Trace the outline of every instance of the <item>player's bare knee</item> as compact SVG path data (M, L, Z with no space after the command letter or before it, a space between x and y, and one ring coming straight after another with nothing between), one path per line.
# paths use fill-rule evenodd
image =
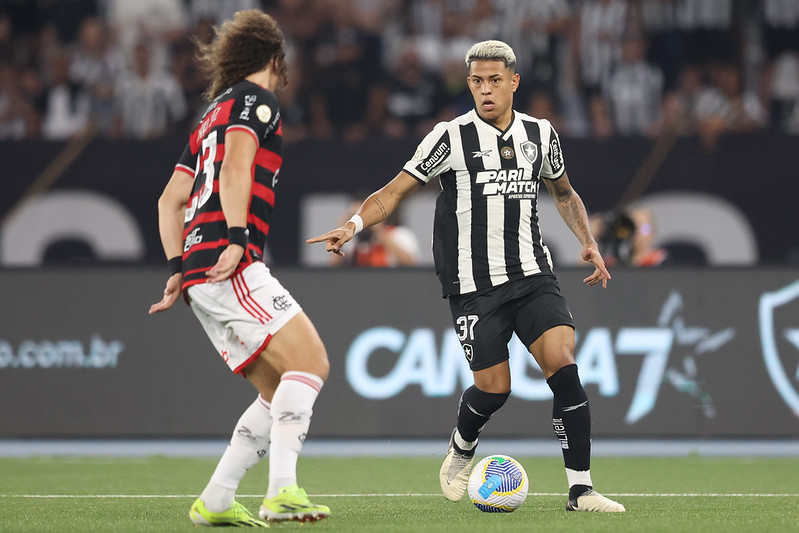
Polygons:
M545 378L547 379L562 368L575 363L574 357L570 355L564 355L559 356L544 360L541 365Z
M311 372L319 377L323 380L326 381L329 374L330 366L328 357L324 346L321 346L321 350L317 352L317 356L314 362L314 368Z

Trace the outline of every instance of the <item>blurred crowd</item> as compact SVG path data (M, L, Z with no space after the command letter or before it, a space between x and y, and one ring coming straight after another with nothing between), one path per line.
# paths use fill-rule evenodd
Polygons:
M209 42L216 27L241 9L260 8L276 17L289 42L290 85L280 93L286 140L333 137L353 141L376 135L423 136L435 122L454 117L472 107L465 83L464 51L476 40L501 39L515 48L522 82L516 100L517 109L551 120L562 136L605 138L616 135L698 135L710 148L724 132L765 129L799 134L799 0L0 0L0 140L27 139L65 140L86 131L114 138L148 139L187 132L204 108L206 79L195 63L196 42Z

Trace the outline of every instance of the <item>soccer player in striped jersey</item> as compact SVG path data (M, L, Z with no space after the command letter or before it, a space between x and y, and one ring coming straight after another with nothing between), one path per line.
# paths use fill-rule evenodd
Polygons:
M514 51L501 41L483 41L472 46L466 56L467 80L476 108L453 120L436 125L394 179L368 197L347 224L306 242L325 242L327 251L343 255L342 246L364 228L386 219L405 198L434 178L439 178L442 190L437 200L433 232L433 249L436 271L451 309L454 325L474 377L474 385L465 390L460 400L457 421L440 474L441 488L447 499L458 502L464 494L479 435L490 418L506 402L511 390L508 343L514 331L527 347L544 374L553 393L553 428L561 444L569 489L567 510L617 512L625 511L624 506L595 492L590 472L591 420L587 395L581 383L574 358L575 337L572 316L559 289L548 250L542 239L536 207L539 188L542 182L554 199L560 215L582 244L581 258L594 265L594 272L583 280L587 284L605 287L610 277L590 229L586 208L569 181L558 136L548 121L513 111L513 96L520 82Z
M201 59L210 73L211 83L207 95L211 102L193 133L158 203L161 240L171 269L162 300L151 307L150 314L168 310L182 293L220 355L233 372L245 376L260 393L238 420L229 444L204 491L190 509L189 517L195 525L268 527L267 521L313 521L328 517L330 508L310 502L305 491L297 486L296 464L310 424L313 405L330 370L326 350L313 324L287 290L271 274L263 261L265 241L269 228L282 156L281 112L274 91L286 84L285 38L273 18L257 10L237 12L233 19L223 24L212 44L200 47ZM270 465L268 489L257 518L233 498L244 474L268 452Z

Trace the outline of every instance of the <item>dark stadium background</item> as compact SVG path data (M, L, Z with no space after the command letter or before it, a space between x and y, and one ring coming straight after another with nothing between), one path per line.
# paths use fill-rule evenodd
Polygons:
M730 124L712 136L693 123L664 121L651 131L624 133L609 115L593 116L589 104L598 91L576 84L570 93L551 86L538 73L524 72L518 101L528 107L539 90L553 97L550 119L559 126L568 175L592 214L609 216L636 203L652 207L669 194L725 209L738 225L719 229L708 215L686 221L687 207L658 212L657 231L673 237L656 242L671 252L670 265L645 270L616 265L607 291L580 286L586 271L576 264L577 242L554 239L557 272L578 324L577 351L600 437L785 439L799 436L799 311L799 238L796 203L799 196L799 97L768 81L781 60L799 57L799 2L731 0L729 21L721 13L713 28L659 26L647 0L620 1L629 14L615 39L645 38L649 62L663 74L662 112L679 92L679 73L687 66L699 65L711 90L717 65L734 65L747 95L755 97L764 111L758 122L741 129ZM56 58L73 60L80 51L80 30L93 20L107 40L131 3L111 0L3 0L0 4L0 343L0 438L226 438L233 423L228 414L246 406L253 394L238 378L227 374L188 309L179 308L163 316L147 317L147 305L160 298L166 270L157 232L157 200L202 105L203 80L192 61L191 35L201 38L233 2L215 2L218 12L202 11L199 1L141 2L183 19L181 25L154 28L142 42L152 47L151 61L176 77L186 110L159 132L133 133L119 123L113 94L97 101L82 128L48 129L48 98L59 92L77 106L82 82L58 83ZM444 377L450 316L428 261L413 268L370 270L324 268L324 251L303 244L316 228L336 225L350 198L382 186L411 157L427 125L464 107L462 85L435 101L437 112L419 117L391 113L386 103L371 115L364 102L399 93L400 53L411 41L438 57L488 30L474 23L478 8L491 2L251 1L279 18L289 38L294 87L284 95L285 156L269 240L269 263L316 323L330 351L332 371L317 408L312 434L321 438L445 438L462 386L419 381L431 368ZM526 382L535 396L536 371L520 369L518 392L491 428L498 437L548 437L548 398L523 396ZM368 369L375 381L391 376L401 356L416 362L397 378L404 386L389 398L366 398L350 374L357 339L375 333ZM540 64L555 60L562 73L578 68L567 52L576 36L562 27L547 35L551 46L543 58L517 46L517 54ZM432 212L400 213L424 249L428 248ZM351 64L325 63L346 35L355 35L358 61ZM571 29L598 2L565 0ZM485 20L499 21L495 36L506 37L512 12L493 12ZM401 414L409 409L431 414L413 426ZM119 66L108 87L119 91L125 68ZM424 202L435 196L436 183L417 193ZM543 233L557 235L558 219L544 222ZM524 20L523 2L505 2ZM451 22L431 31L437 13ZM785 7L781 20L766 10ZM464 79L461 58L454 80ZM721 257L710 245L724 241ZM690 232L668 233L688 223ZM662 4L701 5L682 0Z

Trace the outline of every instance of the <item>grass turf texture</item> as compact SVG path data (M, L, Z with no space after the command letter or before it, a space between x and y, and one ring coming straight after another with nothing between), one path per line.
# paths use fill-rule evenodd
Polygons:
M300 459L300 484L307 489L312 500L331 506L331 518L315 525L283 524L272 527L284 532L301 528L322 532L467 532L474 531L509 532L521 531L572 532L782 532L799 530L799 483L799 458L595 458L591 470L599 491L625 504L627 514L566 513L565 474L558 458L518 458L530 476L530 494L524 505L512 514L483 514L466 497L459 503L448 502L439 494L438 480L439 458L307 458ZM142 532L197 531L186 517L191 503L205 485L217 459L177 458L44 458L0 459L0 532L133 531ZM266 485L267 465L265 460L248 474L239 490L239 501L256 512Z

